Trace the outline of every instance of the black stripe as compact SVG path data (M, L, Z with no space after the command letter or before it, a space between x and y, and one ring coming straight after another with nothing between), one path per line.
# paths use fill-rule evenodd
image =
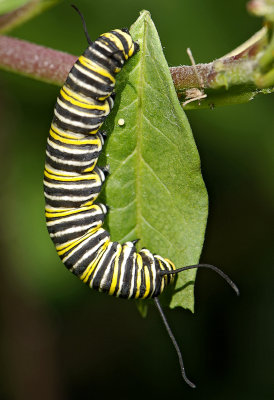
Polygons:
M113 291L113 296L116 296L119 288L119 285L121 273L121 266L123 262L124 258L124 244L122 244L122 248L118 261L118 272L117 281L114 292Z
M74 122L79 122L83 123L87 125L98 125L103 123L106 117L107 116L95 116L89 115L91 116L85 116L77 114L77 111L73 112L75 110L68 110L63 107L58 103L56 103L55 108L58 113L59 114L63 117Z
M125 54L128 55L129 51L128 43L127 42L123 35L118 32L114 30L112 30L111 33L118 38L121 42L123 46Z
M125 267L125 271L123 279L121 291L119 297L124 298L129 298L131 284L133 268L134 266L134 256L136 253L136 248L134 247L131 248L130 254Z
M116 62L118 61L111 58L111 55L113 51L110 53L106 50L98 45L99 40L97 39L98 40L94 42L94 44L92 48L91 47L87 48L85 52L84 51L83 56L89 59L94 62L98 63L101 67L106 68L109 73L113 76L114 76L114 72L116 68L120 66L120 63ZM108 59L104 59L97 55L93 50L93 49L100 53Z
M98 117L102 116L102 117L106 118L109 113L105 114L107 115L101 115L106 113L108 109L104 110L99 109L95 108L90 109L80 106L73 104L68 100L67 100L63 97L61 93L60 93L58 97L60 100L71 108L75 109L73 110L84 112L89 114L90 112L91 116L91 117L98 116ZM101 108L102 104L104 107L104 102L103 104L101 100L99 105ZM94 105L96 108L97 104Z
M100 82L95 79L91 77L89 77L76 68L74 67L71 72L71 73L75 78L88 85L94 86L96 90L95 89L95 94L97 90L98 91L103 92L103 95L111 94L114 86L112 81L108 79L110 83L106 82ZM104 75L101 75L92 70L92 67L89 69L86 68L87 71L96 75L100 77L100 79L106 80L104 79ZM79 62L79 65L83 68L85 67ZM98 95L98 97L102 97L102 94ZM70 79L68 76L68 80Z
M153 264L153 257L151 253L150 252L151 257L148 256L148 255L141 251L140 254L142 258L143 262L143 264L147 266L148 267L150 283L150 289L147 297L150 297L152 293L152 284L153 280L152 277L152 273L151 269Z
M92 227L98 226L102 224L104 220L104 216L100 214L93 216L88 216L76 221L63 222L57 225L47 226L49 234L55 234L62 231L66 229L73 228L85 227L81 231L66 233L62 233L62 235L57 237L52 237L53 242L57 244L61 244L74 239L83 235Z
M155 289L153 295L153 297L156 297L160 295L161 293L161 289L162 279L164 279L165 278L160 275L161 268L158 259L154 258L155 262L156 276L156 282Z
M109 233L104 230L96 236L93 234L81 248L80 247L82 243L73 248L60 257L63 258L73 251L75 252L65 261L66 268L71 269L76 263L86 252L91 250L97 245L99 241L103 240L105 238L109 237ZM95 250L86 258L74 269L71 271L77 276L81 275L92 261L94 260L101 249L100 247L96 250Z
M88 73L92 73L96 77L100 78L106 86L111 86L113 91L113 87L115 83L115 78L113 74L109 70L109 68L104 68L108 74L109 73L112 76L113 80L112 80L108 77L98 72L93 70L92 66L88 67L81 63L78 58L78 60L74 63L78 65ZM100 61L103 58L99 58L99 56L89 51L89 58L84 55L83 56L88 59L94 63L98 65L100 65ZM76 68L73 65L71 72L74 71L80 72L81 75L84 76L88 82L90 78L86 75L81 72ZM92 78L92 81L98 82L96 80Z
M74 133L81 133L86 135L90 134L91 131L96 130L98 131L100 128L100 124L98 127L92 128L83 127L75 126L66 122L62 122L59 118L57 118L54 114L52 122L60 129L66 131L70 131Z
M119 242L111 242L107 248L106 251L110 250L109 251L108 255L106 257L103 262L100 266L100 270L97 272L92 285L92 289L99 290L99 287L102 292L108 293L110 289L112 279L114 270L114 267L116 258L115 256L111 262L111 260L113 256L113 254L117 251L118 243ZM109 272L108 273L106 282L103 287L101 284L101 281L106 270L109 266L110 261L111 263ZM90 281L92 277L91 277L89 281Z

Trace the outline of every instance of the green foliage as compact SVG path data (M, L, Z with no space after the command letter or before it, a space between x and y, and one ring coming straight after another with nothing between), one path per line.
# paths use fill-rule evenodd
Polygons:
M105 159L100 162L110 164L110 175L107 180L104 191L104 199L110 207L108 222L112 240L122 241L140 239L138 244L139 248L145 247L172 260L177 267L198 263L202 247L207 216L207 195L200 169L200 160L187 118L178 101L169 70L156 29L147 11L143 11L131 30L132 37L140 44L140 50L130 61L118 76L117 91L114 110L107 119L106 128L110 136L105 148ZM170 307L180 306L193 310L193 283L196 272L192 270L179 274ZM122 118L126 123L122 126L118 125L118 120Z
M22 24L51 7L57 3L63 0L0 0L0 15L5 14L0 22L0 33L2 34L8 32L12 30L16 27Z
M0 14L2 14L13 11L18 8L24 6L27 2L28 4L29 0L0 0Z

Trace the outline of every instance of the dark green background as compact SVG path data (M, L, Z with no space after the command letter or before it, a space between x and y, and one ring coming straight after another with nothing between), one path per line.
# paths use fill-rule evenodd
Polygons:
M1 325L0 399L17 399L90 399L96 397L118 399L178 398L197 399L272 399L274 395L273 364L273 295L274 155L273 116L273 97L262 96L247 104L188 113L201 158L203 175L209 192L210 208L208 227L201 261L218 265L232 277L239 286L242 295L238 299L222 280L209 271L199 271L196 286L196 314L177 309L165 312L182 349L188 376L198 385L195 391L187 387L180 376L176 355L155 309L151 306L147 320L141 318L133 302L120 300L90 291L63 268L47 235L44 219L42 184L45 144L58 88L16 75L0 72L0 112L1 212L1 266L0 275ZM157 27L169 65L189 64L185 49L190 46L197 62L208 62L227 53L261 28L261 20L249 16L245 10L245 1L190 0L98 1L78 0L77 4L84 14L92 39L112 28L128 26L136 20L140 10L148 8ZM13 36L79 55L86 45L79 18L66 1L13 31Z

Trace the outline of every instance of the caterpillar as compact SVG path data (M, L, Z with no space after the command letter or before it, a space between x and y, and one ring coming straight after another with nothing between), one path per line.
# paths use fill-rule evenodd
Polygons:
M238 294L237 286L225 274L216 267L206 264L188 266L177 269L169 259L152 253L144 248L137 252L136 245L137 240L124 243L112 242L109 233L102 227L108 210L105 204L95 203L106 177L108 168L98 168L97 162L104 143L105 134L99 130L113 107L115 95L115 77L127 60L135 55L139 49L138 43L133 41L128 29L115 29L101 35L94 41L90 39L84 18L77 7L73 6L81 17L88 46L73 66L58 96L47 142L44 176L45 213L48 232L64 265L74 274L93 289L118 297L128 299L142 299L153 298L176 350L183 379L192 387L196 387L186 376L181 353L157 298L174 279L177 273L188 269L204 267L213 269L225 279Z

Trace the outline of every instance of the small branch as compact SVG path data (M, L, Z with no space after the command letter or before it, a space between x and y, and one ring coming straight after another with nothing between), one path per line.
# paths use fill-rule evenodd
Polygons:
M271 67L274 58L273 45L273 39L269 41L269 32L267 27L264 27L244 43L240 46L228 54L208 64L200 64L196 65L197 72L203 82L203 89L207 95L206 99L198 103L190 103L186 105L185 109L214 107L216 105L238 104L250 101L259 93L268 94L274 91L274 87L273 70L264 73L266 62L262 61L267 58L267 64ZM186 91L191 88L200 88L199 79L195 74L192 66L171 67L171 73L179 99L183 103L185 99Z
M274 39L269 41L267 28L263 28L245 43L227 55L207 64L200 64L193 66L187 66L171 67L170 70L179 99L183 106L189 89L196 88L201 89L201 80L207 98L186 104L185 109L205 108L223 105L247 102L255 97L259 93L267 94L273 92L274 79L272 65L274 56L273 47ZM0 36L0 68L27 76L42 81L62 86L72 66L76 60L76 56L10 37Z
M32 18L46 9L52 6L60 0L49 0L45 1L37 0L29 0L26 4L6 14L0 15L0 34L5 33L11 30L17 26L23 23Z
M42 81L54 84L61 86L65 80L72 66L78 57L66 53L41 46L26 41L4 36L0 36L0 68L36 79Z

